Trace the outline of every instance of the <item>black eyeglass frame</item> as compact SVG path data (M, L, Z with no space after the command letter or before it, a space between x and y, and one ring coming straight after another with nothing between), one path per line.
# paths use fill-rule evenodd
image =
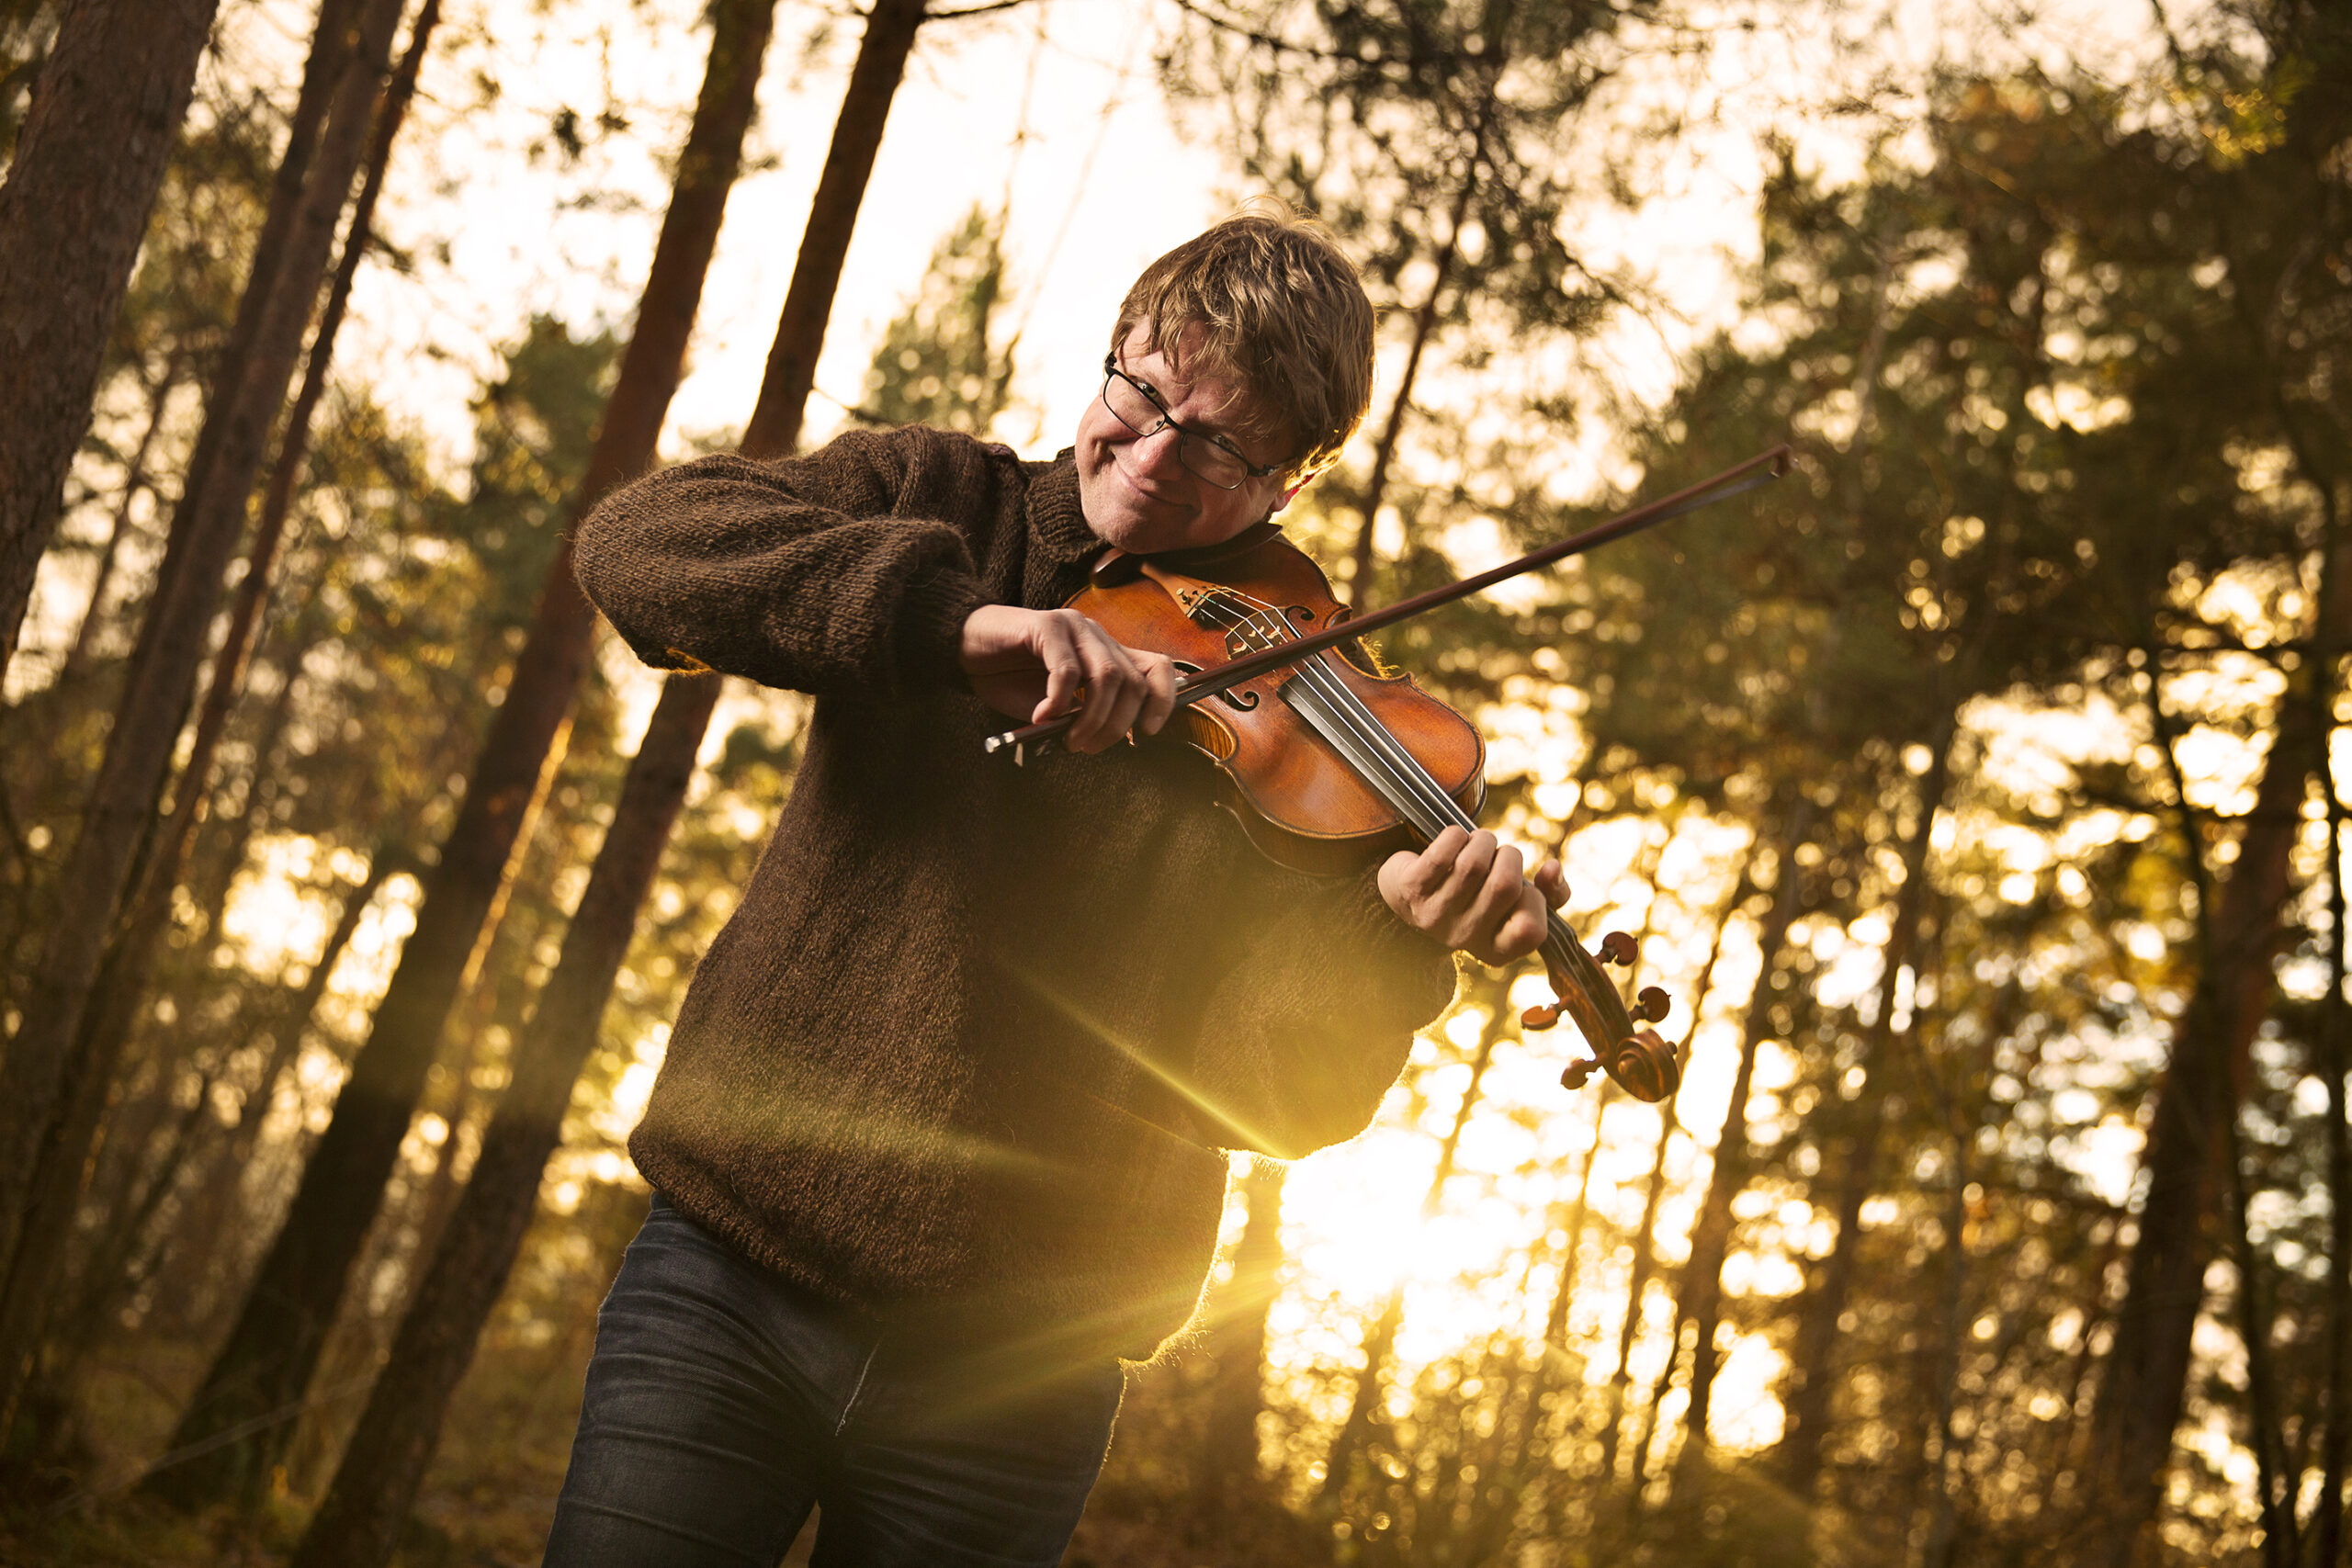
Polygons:
M1147 438L1170 428L1180 435L1179 460L1183 462L1183 440L1197 440L1212 445L1243 465L1245 479L1224 485L1184 462L1186 470L1214 487L1229 491L1238 490L1250 479L1269 477L1284 471L1285 464L1261 466L1251 463L1238 448L1223 437L1186 426L1170 416L1157 394L1148 387L1117 368L1115 350L1104 355L1105 383L1099 395L1108 412L1139 438ZM1113 378L1128 385L1159 412L1160 423L1148 430L1138 429L1107 401L1108 385Z

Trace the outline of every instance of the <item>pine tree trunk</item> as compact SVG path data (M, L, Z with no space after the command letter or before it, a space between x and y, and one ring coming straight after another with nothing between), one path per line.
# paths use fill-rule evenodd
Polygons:
M2184 1402L2193 1330L2204 1299L2203 1277L2215 1246L2212 1213L2222 1132L2239 1101L2251 1045L2276 986L2271 967L2291 879L2290 859L2309 777L2319 761L2317 737L2304 704L2290 699L2281 718L2232 873L2214 895L2210 956L2177 1029L2166 1069L2154 1093L2154 1115L2142 1165L2149 1179L2109 1351L2094 1401L2086 1475L2089 1496L2074 1549L2078 1562L2128 1568L2142 1530L2153 1517Z
M1931 1471L1927 1464L1925 1433L1920 1445L1920 1468L1932 1490L1920 1554L1921 1568L1950 1568L1957 1539L1958 1489L1963 1483L1956 1424L1969 1268L1967 1189L1973 1179L1970 1153L1973 1126L1957 1125L1951 1131L1948 1165L1940 1318L1932 1383L1934 1456Z
M1632 1380L1631 1357L1641 1326L1648 1287L1656 1268L1655 1232L1665 1187L1668 1157L1678 1126L1671 1098L1661 1109L1659 1130L1645 1189L1643 1212L1633 1244L1633 1259L1628 1277L1626 1307L1620 1325L1614 1367L1610 1380L1607 1407L1600 1431L1598 1478L1603 1491L1615 1487L1620 1433Z
M2312 1562L2324 1565L2343 1561L2344 1481L2352 1450L2352 1126L2346 1126L2346 1041L2352 1039L2352 1009L2345 995L2348 957L2352 959L2352 901L2344 886L2346 810L2331 765L2323 769L2328 812L2330 906L2334 922L2330 944L2330 985L2322 1007L2312 1051L2312 1068L2327 1087L2324 1144L2329 1207L2329 1243L2322 1321L2324 1338L2318 1491L2307 1532ZM2324 757L2333 756L2334 657L2314 660L2323 674L2316 688L2326 713Z
M409 869L406 856L384 846L375 852L360 883L345 895L336 923L301 984L280 999L267 1026L271 1051L242 1099L237 1121L212 1139L188 1201L182 1205L168 1245L179 1253L207 1258L235 1199L236 1190L281 1077L293 1066L333 973L380 887L395 872ZM61 1360L68 1371L102 1328L116 1302L154 1272L153 1257L165 1243L145 1244L128 1228L119 1228L89 1271L81 1306L64 1325ZM151 1267L141 1269L129 1268L130 1259L149 1255Z
M271 1053L241 1102L238 1118L208 1170L198 1198L191 1201L192 1217L183 1220L169 1240L165 1294L191 1302L206 1295L208 1272L218 1264L233 1275L235 1266L222 1256L222 1231L250 1217L243 1213L242 1189L258 1144L263 1122L275 1105L277 1087L296 1066L335 967L381 887L393 875L416 870L413 859L402 851L379 845L360 885L345 896L335 927L302 985L287 998L267 1028Z
M504 702L498 712L411 937L330 1126L311 1156L291 1209L238 1321L183 1425L175 1448L293 1404L309 1380L354 1261L364 1241L483 922L503 881L519 829L519 800L537 788L586 658L594 618L571 580L568 532ZM575 519L612 487L647 467L682 364L684 346L750 114L773 7L740 3L718 9L712 62L633 337L583 479ZM150 1484L189 1504L260 1477L285 1438L282 1428L263 1428L223 1447L202 1476L161 1472ZM846 214L831 214L820 180L819 214L838 217L843 243L922 6L902 5L904 29L886 92L863 107L876 118ZM690 769L700 729L676 757L639 753L645 767ZM852 101L884 25L879 7L851 82ZM804 245L793 288L797 297L811 251ZM824 289L828 308L838 264Z
M470 1361L479 1334L500 1293L531 1218L546 1161L555 1148L576 1077L597 1039L597 1023L628 945L634 922L693 773L694 749L680 739L702 734L723 682L712 676L672 676L664 689L536 1013L513 1047L513 1081L483 1134L472 1174L446 1225L334 1480L292 1562L329 1568L386 1563L432 1455L447 1402Z
M1264 1491L1256 1420L1263 1407L1264 1359L1269 1312L1278 1291L1283 1253L1280 1231L1282 1193L1287 1169L1277 1161L1252 1159L1240 1181L1245 1214L1228 1283L1213 1300L1209 1345L1215 1364L1200 1456L1205 1501L1212 1515L1244 1503Z
M126 466L124 483L92 581L88 599L74 637L59 664L51 687L53 695L62 696L77 684L87 663L91 643L104 618L105 603L123 543L132 530L131 515L139 494L153 489L148 465L163 429L168 404L184 379L184 365L176 352L168 357L148 393L145 423L140 438ZM61 703L47 730L52 740L64 713Z
M239 689L290 506L293 474L300 467L357 263L365 248L375 200L439 12L439 0L425 0L414 22L407 50L379 110L363 183L296 404L288 418L265 513L250 548L223 642L213 657L188 761L181 773L172 809L138 878L128 919L100 965L96 1004L85 1012L84 1035L75 1047L77 1086L59 1134L41 1155L16 1256L0 1293L0 1412L15 1398L9 1369L29 1365L64 1254L90 1149L112 1080L169 918L186 852L211 789L212 761Z
M219 0L78 0L65 8L52 49L37 82L0 198L0 360L8 364L8 417L0 423L0 672L12 660L38 568L60 517L65 477L88 422L104 352L182 120Z
M1845 1131L1835 1145L1842 1151L1835 1201L1836 1232L1830 1253L1816 1266L1799 1310L1783 1401L1784 1432L1775 1457L1788 1492L1797 1500L1810 1499L1818 1474L1836 1380L1834 1353L1859 1261L1861 1211L1876 1184L1881 1124L1894 1067L1895 988L1901 971L1914 964L1914 948L1925 909L1927 866L1933 828L1947 789L1952 730L1948 728L1919 786L1915 821L1903 851L1904 881L1897 894L1894 923L1883 950L1878 1010L1858 1058L1866 1078L1851 1105L1840 1108Z
M720 683L712 678L671 676L632 765L615 818L527 1036L515 1049L513 1084L485 1135L476 1167L332 1484L294 1558L300 1565L383 1564L429 1464L445 1411L519 1247L569 1097L693 768ZM876 0L844 97L743 450L753 457L789 451L797 440L808 383L787 402L794 367L814 367L856 215L913 38L923 18L924 0ZM772 16L767 0L745 0L763 24ZM713 77L721 53L715 39Z
M1328 1450L1318 1500L1326 1509L1336 1506L1351 1476L1358 1453L1381 1420L1382 1387L1396 1332L1401 1325L1405 1286L1401 1280L1391 1290L1365 1338L1365 1361L1357 1377L1348 1413ZM1487 1015L1464 1093L1443 1144L1420 1210L1420 1220L1425 1225L1437 1211L1453 1171L1460 1137L1477 1102L1485 1075L1508 1022L1507 998L1510 970L1486 987Z
M177 737L222 576L242 527L252 475L284 391L366 132L382 64L403 0L369 0L362 40L339 79L317 162L288 236L285 267L255 332L253 355L234 396L209 489L183 499L182 511L194 507L182 577L151 605L143 654L134 659L123 703L66 873L42 963L0 1077L0 1249L14 1273L37 1163L55 1156L80 1082L93 1068L79 1051L88 1037L93 988L118 907L128 889L140 840L153 825L153 803ZM19 1317L0 1344L0 1413L21 1378L29 1350Z
M2246 1363L2246 1443L2256 1458L2257 1512L2262 1522L2262 1559L2265 1568L2299 1568L2298 1510L2301 1469L2292 1460L2283 1427L2272 1341L2273 1317L2266 1294L2260 1258L2249 1230L2244 1148L2233 1116L2224 1124L2222 1154L2228 1250L2236 1278L2234 1299L2238 1334Z
M1652 1386L1630 1460L1624 1513L1625 1528L1629 1532L1638 1525L1647 1505L1650 1457L1657 1439L1662 1405L1671 1388L1673 1378L1680 1359L1683 1333L1688 1322L1678 1293L1678 1307L1668 1338L1668 1355Z
M752 415L747 425L741 450L749 457L786 456L795 447L848 247L888 113L917 31L924 17L926 0L873 0L865 32L820 175Z
M1359 611L1368 607L1377 514L1385 496L1388 473L1410 406L1410 400L1425 350L1434 332L1442 291L1448 286L1462 228L1478 181L1475 161L1465 174L1453 209L1447 235L1435 260L1435 270L1428 294L1414 318L1414 330L1396 395L1377 442L1361 510L1361 520L1351 553L1351 568L1347 588L1349 606Z
M1576 1193L1560 1255L1559 1272L1548 1308L1543 1343L1525 1399L1526 1446L1533 1450L1544 1441L1546 1404L1552 1392L1553 1359L1566 1348L1568 1319L1575 1298L1582 1241L1590 1218L1590 1180L1597 1163L1607 1113L1615 1093L1614 1080L1602 1077L1594 1099L1593 1143L1585 1152L1578 1169Z
M1799 911L1801 877L1793 854L1806 835L1810 808L1800 801L1778 848L1775 895L1758 938L1761 964L1743 1031L1740 1057L1713 1155L1708 1189L1694 1225L1678 1301L1678 1316L1693 1326L1692 1362L1684 1441L1674 1470L1673 1493L1677 1505L1691 1501L1703 1480L1713 1379L1717 1369L1713 1341L1722 1306L1721 1273L1731 1238L1733 1203L1749 1179L1751 1156L1746 1127L1754 1062L1762 1040L1770 1035L1770 1011L1776 995L1772 984L1790 930Z
M1656 1223L1667 1185L1667 1163L1671 1143L1679 1128L1678 1097L1670 1097L1660 1109L1660 1122L1628 1280L1626 1311L1621 1323L1616 1359L1600 1438L1600 1481L1604 1490L1616 1484L1618 1448L1631 1382L1631 1357L1640 1328L1647 1287L1657 1269ZM1725 934L1735 916L1753 893L1753 852L1743 863L1721 916L1716 921L1709 953L1695 981L1686 1043L1694 1037L1705 1012ZM1633 1488L1638 1495L1642 1480L1637 1467Z
M170 902L201 804L210 793L211 761L243 680L261 612L267 599L297 482L306 460L311 421L324 392L326 378L357 267L368 243L374 210L392 149L410 104L440 10L440 0L425 0L412 27L409 41L383 97L339 258L306 362L303 381L288 412L260 516L232 601L226 632L212 660L189 753L175 787L172 811L143 874L140 903Z
M186 500L208 490L230 423L236 389L245 378L258 333L284 277L287 251L319 148L321 130L357 42L363 0L321 0L288 134L247 267L245 282L227 338L202 375L205 417L181 478L181 504L175 509L150 591L151 603L164 600L185 572L189 538L197 513ZM138 664L155 629L150 616L140 626L131 661Z

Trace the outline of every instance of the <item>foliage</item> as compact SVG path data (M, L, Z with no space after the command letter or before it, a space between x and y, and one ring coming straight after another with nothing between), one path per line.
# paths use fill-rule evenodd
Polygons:
M976 204L959 226L938 243L920 291L903 314L886 326L866 378L866 400L855 414L867 423L887 426L923 423L985 435L1010 403L1012 344L996 345L990 334L1008 285L1001 218Z

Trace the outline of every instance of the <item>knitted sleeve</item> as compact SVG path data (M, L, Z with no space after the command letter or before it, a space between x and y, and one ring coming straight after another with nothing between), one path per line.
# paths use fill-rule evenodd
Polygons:
M573 566L582 590L642 660L660 669L708 669L811 693L879 694L961 682L957 655L962 622L987 599L973 565L1007 478L975 444L917 429L845 434L806 457L769 463L719 455L652 474L612 493L577 529Z
M1229 1122L1248 1147L1287 1160L1351 1137L1367 1126L1407 1061L1413 1032L1436 1018L1453 999L1457 980L1453 955L1438 942L1403 923L1380 897L1373 870L1334 881L1274 873L1293 886L1292 896L1264 902L1279 911L1250 934L1249 954L1213 991L1194 1063L1206 1100L1230 1110Z

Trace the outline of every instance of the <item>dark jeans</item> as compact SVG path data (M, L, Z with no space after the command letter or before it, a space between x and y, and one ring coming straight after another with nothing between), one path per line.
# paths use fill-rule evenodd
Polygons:
M1124 1381L1115 1360L1027 1378L893 1338L863 1319L830 1307L738 1256L658 1197L603 1306L581 1421L545 1561L548 1568L774 1568L815 1508L821 1512L812 1563L820 1568L1057 1563L1103 1461Z

